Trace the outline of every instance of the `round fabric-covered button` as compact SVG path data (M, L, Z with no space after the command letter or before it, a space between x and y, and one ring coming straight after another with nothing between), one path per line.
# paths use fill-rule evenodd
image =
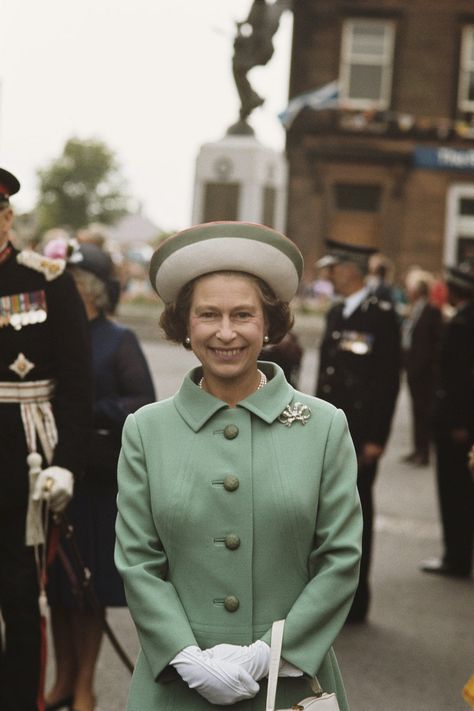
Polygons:
M240 483L238 477L234 475L230 474L231 475L228 475L224 478L223 485L226 490L230 492L236 491L239 487Z
M225 544L227 548L231 550L235 550L239 548L241 542L239 536L236 534L229 534L225 536Z
M239 430L237 426L233 424L228 424L224 429L224 436L225 438L230 440L235 438L239 435Z
M237 597L233 595L229 595L225 598L224 602L224 606L226 610L230 612L234 612L238 610L240 603Z

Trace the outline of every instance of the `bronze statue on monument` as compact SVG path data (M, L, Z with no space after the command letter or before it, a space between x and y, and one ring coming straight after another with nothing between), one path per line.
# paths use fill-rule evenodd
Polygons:
M286 9L291 9L292 0L275 0L271 3L261 0L254 0L247 19L237 23L237 32L234 42L234 51L232 63L233 74L241 104L239 121L228 129L227 133L233 135L253 135L253 130L247 120L252 111L263 104L264 100L252 87L247 77L247 73L255 66L267 64L274 52L273 38L278 29L281 16Z

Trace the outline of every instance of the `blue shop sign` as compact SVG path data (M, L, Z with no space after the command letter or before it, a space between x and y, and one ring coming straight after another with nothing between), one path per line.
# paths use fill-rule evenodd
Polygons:
M474 149L459 149L448 147L415 147L413 154L413 164L417 167L440 170L474 171Z

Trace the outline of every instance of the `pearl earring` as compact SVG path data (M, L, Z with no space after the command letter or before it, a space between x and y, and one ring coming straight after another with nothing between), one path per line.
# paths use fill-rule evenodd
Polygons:
M191 345L191 340L189 336L188 335L185 339L185 345L187 345L187 346Z
M269 341L270 340L268 335L265 335L263 341L265 342L263 343L268 343Z

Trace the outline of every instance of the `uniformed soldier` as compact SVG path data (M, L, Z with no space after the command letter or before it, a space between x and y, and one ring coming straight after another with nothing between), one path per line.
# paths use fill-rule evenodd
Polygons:
M14 215L8 199L21 187L18 180L6 170L0 169L0 604L5 631L0 658L0 710L5 711L36 711L40 706L40 652L41 642L39 601L44 602L45 547L42 543L46 537L44 530L48 505L54 512L63 509L72 495L74 475L81 471L91 407L90 358L85 311L70 274L63 273L64 263L60 260L51 260L29 250L18 251L8 239Z
M352 622L364 622L368 611L370 596L368 580L372 545L373 510L372 488L376 477L378 463L388 438L399 387L400 359L400 334L395 312L391 304L376 297L365 283L369 257L375 252L371 248L327 240L327 255L317 262L318 268L327 268L336 293L344 299L329 309L324 337L321 346L319 371L316 394L345 411L358 457L358 488L362 506L364 525L362 559L359 585L348 619Z
M424 572L457 577L469 577L472 571L474 523L474 484L469 474L468 457L469 449L474 440L474 271L469 264L465 263L455 267L447 268L445 277L448 289L448 300L455 309L454 315L445 326L439 355L437 385L435 394L434 435L436 448L438 493L443 531L444 553L442 557L427 560L421 565Z

